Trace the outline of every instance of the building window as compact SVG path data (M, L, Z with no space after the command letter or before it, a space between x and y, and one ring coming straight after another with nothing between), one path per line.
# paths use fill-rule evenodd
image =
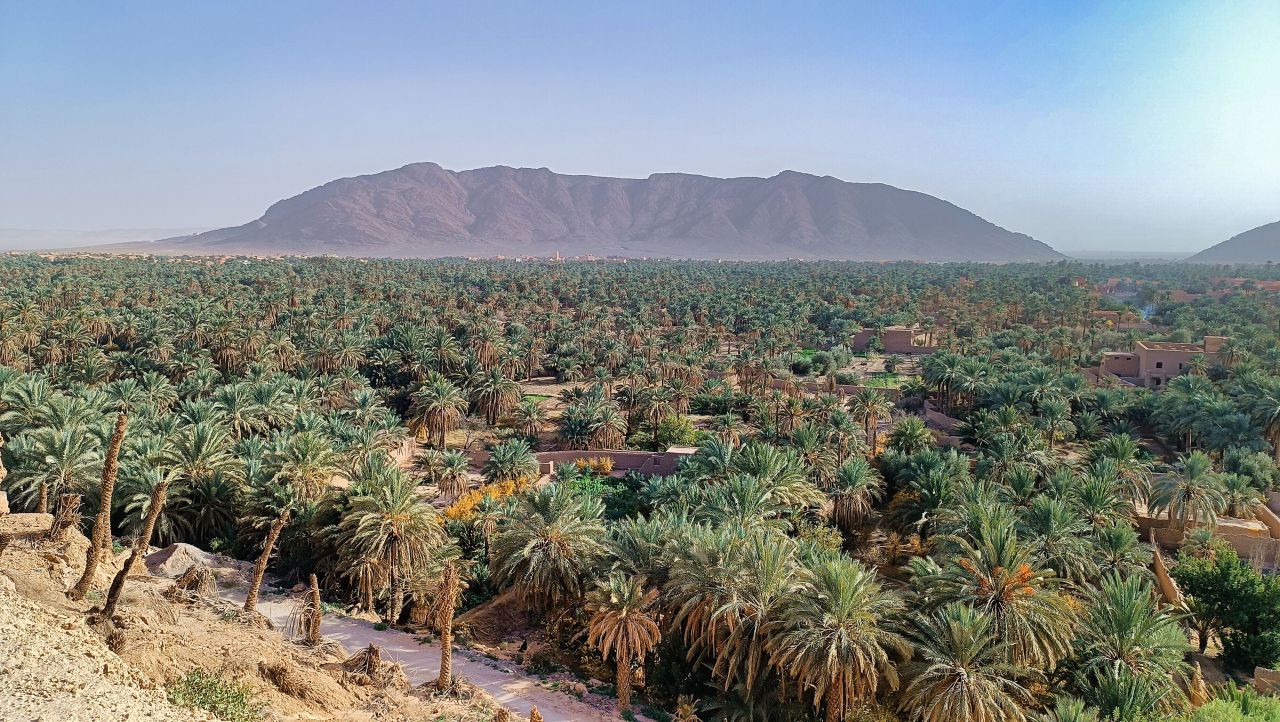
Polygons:
M1161 379L1159 378L1154 378L1154 385L1158 387L1161 383Z
M1163 362L1159 361L1155 362L1155 367L1158 369L1163 368Z

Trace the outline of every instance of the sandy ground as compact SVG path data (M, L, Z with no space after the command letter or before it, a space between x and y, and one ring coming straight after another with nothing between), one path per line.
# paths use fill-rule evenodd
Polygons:
M98 635L87 629L81 619L54 613L12 591L12 584L0 584L0 707L0 719L81 722L98 721L141 722L149 720L178 722L210 719L203 714L174 706L167 701L164 691L150 685L112 652Z
M473 652L456 647L452 656L454 673L487 692L499 703L526 718L535 704L547 722L610 722L621 719L617 714L603 711L563 693L550 690L539 685L536 679L523 676L511 665L493 661ZM440 650L437 644L419 643L412 635L394 630L376 631L370 622L326 614L321 627L322 635L340 643L351 653L374 643L381 648L385 657L402 665L411 684L416 686L435 679L438 674ZM295 603L288 597L264 595L257 608L279 628L284 628ZM228 590L221 595L228 600L243 602L244 591Z

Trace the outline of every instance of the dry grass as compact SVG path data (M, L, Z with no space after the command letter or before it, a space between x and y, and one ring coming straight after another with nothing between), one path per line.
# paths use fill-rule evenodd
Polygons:
M347 680L358 685L382 688L402 689L408 686L407 677L398 663L382 660L381 650L377 645L371 644L344 661L341 665Z

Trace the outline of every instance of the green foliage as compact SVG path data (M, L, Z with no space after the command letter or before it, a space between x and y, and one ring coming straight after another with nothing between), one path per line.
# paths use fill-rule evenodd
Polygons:
M669 415L662 419L657 425L653 432L652 448L656 450L664 450L672 446L697 446L699 435L691 420L685 415Z
M227 679L217 673L193 669L168 688L168 700L175 705L209 712L225 722L256 722L265 718L265 706L256 700L256 692L247 684Z
M1218 635L1222 641L1224 663L1229 667L1250 672L1255 666L1273 666L1280 661L1280 578L1259 574L1233 550L1223 544L1212 544L1208 552L1198 557L1183 553L1171 572L1186 597L1196 629L1201 632L1201 648L1205 645L1210 635Z

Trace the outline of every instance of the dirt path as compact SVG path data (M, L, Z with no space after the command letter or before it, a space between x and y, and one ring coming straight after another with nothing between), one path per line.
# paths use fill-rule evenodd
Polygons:
M485 690L500 703L525 718L535 704L547 722L614 722L621 717L604 712L566 694L545 689L536 680L517 673L515 666L493 661L462 648L455 648L452 656L454 674ZM421 644L410 634L391 630L377 631L369 622L326 614L321 625L321 635L339 642L351 653L372 643L380 646L384 655L402 665L411 683L415 686L436 679L440 652L437 644ZM284 628L295 602L287 597L264 595L257 608L279 628ZM228 590L221 596L243 604L244 592L239 590Z

